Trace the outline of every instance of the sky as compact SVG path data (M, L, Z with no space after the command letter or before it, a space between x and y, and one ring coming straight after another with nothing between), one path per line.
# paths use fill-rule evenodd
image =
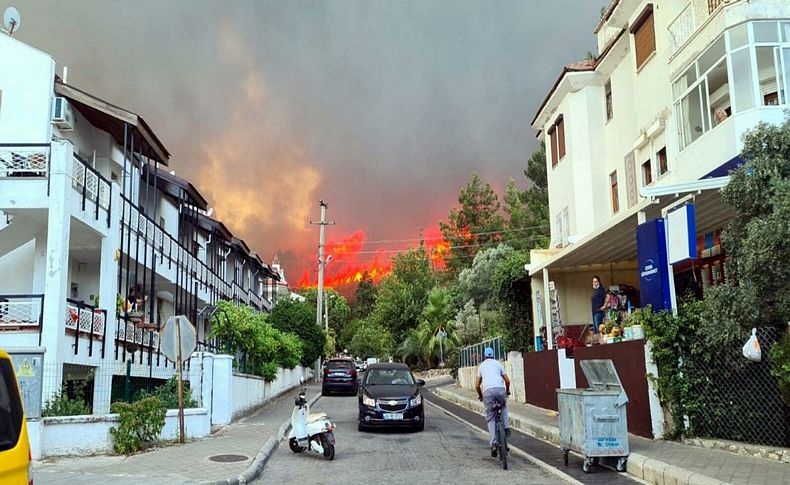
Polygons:
M581 59L596 46L592 31L607 0L415 0L249 1L139 0L134 2L113 0L0 0L0 9L14 3L23 18L16 37L52 55L61 66L68 65L68 83L143 116L172 154L171 169L196 183L220 219L268 262L277 254L286 269L289 282L314 274L318 239L319 199L328 202L327 241L342 245L349 240L365 251L391 251L413 243L402 240L436 232L437 222L445 217L475 170L501 194L509 177L525 188L524 165L537 144L530 122L564 64ZM337 275L347 272L342 261L327 269ZM376 257L369 252L356 260L362 266Z

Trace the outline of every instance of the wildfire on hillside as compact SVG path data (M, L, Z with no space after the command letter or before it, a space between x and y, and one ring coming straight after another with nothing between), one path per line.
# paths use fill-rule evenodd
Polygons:
M418 240L395 242L396 246L390 245L376 249L366 248L367 237L364 231L360 229L348 236L337 240L333 240L326 243L325 256L332 256L331 262L325 266L324 286L340 290L347 289L353 291L352 287L361 281L365 271L376 283L392 271L392 258L397 255L399 250L405 251L418 245ZM444 241L438 228L433 228L426 231L424 242L426 253L432 262L434 269L441 269L445 267L445 257L448 253L450 245ZM304 271L299 283L299 287L316 287L318 275L316 260L311 269Z

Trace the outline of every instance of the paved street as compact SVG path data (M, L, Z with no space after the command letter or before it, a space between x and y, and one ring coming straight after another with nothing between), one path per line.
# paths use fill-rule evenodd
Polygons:
M461 423L430 406L426 406L426 426L424 431L416 433L400 431L384 432L357 432L357 402L355 397L321 397L312 412L327 412L338 426L336 433L336 459L330 463L315 453L293 454L284 440L278 448L266 467L258 483L265 484L299 483L308 484L341 484L345 485L379 483L489 483L506 480L510 483L561 483L563 482L518 457L510 457L510 470L502 470L498 461L490 456L485 438Z
M208 438L181 445L173 445L156 450L129 456L103 456L58 458L35 463L34 476L36 485L54 485L101 484L112 483L116 485L149 484L196 484L228 479L243 472L269 437L275 435L280 425L290 417L293 406L293 399L298 391L293 389L252 415L227 427ZM226 463L211 461L209 457L224 454L241 455L248 458L242 461ZM308 397L320 392L318 386L312 384L308 389Z

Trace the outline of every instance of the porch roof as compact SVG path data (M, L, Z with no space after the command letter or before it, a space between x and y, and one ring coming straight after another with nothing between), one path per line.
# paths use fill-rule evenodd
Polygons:
M134 113L109 103L88 93L68 84L63 83L60 78L56 78L54 85L55 94L65 97L91 124L109 133L119 145L124 143L124 124L128 124L144 141L148 152L144 155L156 160L166 166L169 165L170 154L142 117Z
M667 206L684 196L691 194L695 205L696 215L697 234L704 234L721 227L732 217L732 211L721 199L719 192L729 181L729 177L720 177L679 184L672 184L643 188L640 193L644 198L637 204L613 219L607 224L587 235L577 243L563 249L558 253L545 261L528 266L530 276L540 273L545 268L552 270L569 269L582 269L588 266L619 263L633 261L637 259L636 236L635 232L639 221L639 213L645 211L645 220L650 220L660 217L662 208Z

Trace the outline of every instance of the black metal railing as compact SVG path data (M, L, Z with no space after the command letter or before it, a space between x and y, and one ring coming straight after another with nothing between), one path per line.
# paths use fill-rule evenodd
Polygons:
M4 294L0 296L0 331L31 331L38 330L39 338L39 345L41 345L41 334L43 323L44 294Z
M104 358L107 321L107 311L96 306L80 301L72 299L67 299L65 319L66 329L74 332L74 353L76 356L79 352L79 342L80 336L86 336L88 339L88 353L89 357L93 355L94 340L101 340L101 356Z
M107 214L107 226L110 227L111 220L110 216L112 200L112 183L92 167L83 159L78 154L74 153L72 171L73 188L80 193L82 198L81 202L83 211L86 210L88 201L92 202L94 206L94 217L98 221L100 213L100 207L106 210Z

